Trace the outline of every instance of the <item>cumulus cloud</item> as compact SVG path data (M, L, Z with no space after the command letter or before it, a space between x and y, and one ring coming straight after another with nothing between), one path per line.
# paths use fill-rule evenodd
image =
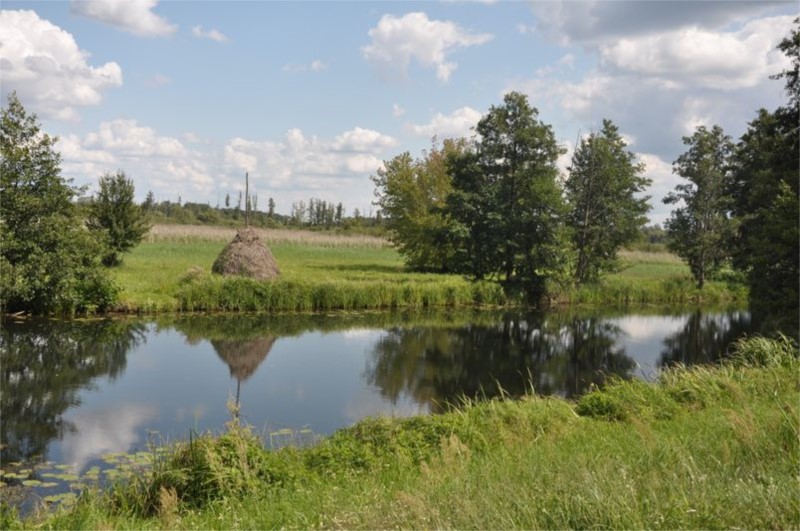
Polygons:
M597 66L576 80L574 74L567 75L563 68L571 61L562 58L556 64L539 68L533 77L510 81L504 90L517 90L528 94L533 104L577 129L586 130L599 127L603 118L610 118L636 138L637 149L671 160L682 151L681 137L690 134L699 125L720 124L730 135L739 136L757 108L777 106L782 100L782 86L768 77L787 68L788 62L781 52L775 49L792 27L792 16L761 17L740 23L734 29L711 30L698 25L670 29L645 35L598 41L584 45L584 53L597 55ZM751 11L757 6L751 5L746 9L700 11L707 14L705 21L710 26L713 13L720 20ZM689 20L681 15L673 18L673 23ZM657 3L653 8L656 14L665 6ZM607 9L604 3L596 9Z
M216 29L204 30L202 26L198 25L192 28L192 33L195 37L209 39L221 43L228 41L228 37Z
M316 59L307 64L289 63L283 66L282 69L284 72L295 73L311 71L314 72L320 72L327 69L328 65L319 59Z
M779 16L760 19L749 22L740 30L735 32L716 32L693 27L647 36L624 39L600 46L600 56L604 66L610 69L659 78L670 84L680 83L725 90L751 87L766 80L770 75L788 68L790 62L776 47L779 41L791 31L793 16Z
M392 109L392 115L395 117L400 117L404 115L406 111L404 108L397 104L393 104Z
M322 140L315 136L307 137L297 128L289 130L282 141L256 141L234 137L224 148L225 163L236 169L252 173L271 187L286 187L290 185L308 189L329 188L336 182L365 176L376 171L383 162L376 156L397 143L393 138L375 131L358 127L343 133L328 141Z
M71 7L71 12L97 20L138 36L147 37L157 37L171 35L177 30L177 26L170 24L167 20L151 11L158 5L158 0L73 0Z
M537 21L536 30L562 45L575 44L597 44L621 37L628 37L663 32L685 27L698 27L719 29L787 5L787 2L749 1L727 2L707 2L703 1L683 2L678 6L671 0L659 0L644 2L637 0L604 1L600 0L557 1L532 3L532 8Z
M101 123L96 131L91 132L84 136L70 135L61 138L57 146L62 155L62 168L64 175L93 186L100 175L122 169L133 179L138 193L143 196L147 190L152 190L159 195L173 197L182 194L187 197L193 194L205 198L214 189L214 180L211 176L209 155L188 148L177 138L158 135L152 128L140 125L134 120L120 120Z
M430 137L436 136L441 139L449 138L466 137L471 136L471 130L478 122L482 116L480 112L470 107L466 106L458 109L447 115L440 113L434 115L429 123L420 125L410 125L410 129L415 135Z
M450 21L430 20L424 12L415 12L399 17L388 14L382 17L375 28L370 29L368 33L372 40L370 44L362 48L362 53L366 60L378 67L384 76L395 77L405 77L412 58L424 67L435 69L437 79L441 82L447 82L458 64L448 60L448 56L457 49L486 43L494 37L489 33L473 33Z
M110 88L122 85L122 72L118 63L112 62L96 67L87 64L89 54L79 48L72 35L48 21L42 19L33 11L16 11L2 10L0 14L0 42L2 53L0 64L4 92L15 90L23 103L48 118L63 120L74 120L78 118L77 107L98 105L102 100L103 92Z

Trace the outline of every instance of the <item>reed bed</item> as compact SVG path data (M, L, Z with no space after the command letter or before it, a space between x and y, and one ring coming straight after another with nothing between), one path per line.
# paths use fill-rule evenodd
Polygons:
M354 234L341 234L328 232L293 229L282 229L254 228L258 235L267 245L280 244L290 244L329 247L359 247L376 248L389 247L390 243L386 239L374 236ZM144 241L149 243L160 242L184 243L199 242L230 242L237 233L237 228L209 226L157 224L153 226Z

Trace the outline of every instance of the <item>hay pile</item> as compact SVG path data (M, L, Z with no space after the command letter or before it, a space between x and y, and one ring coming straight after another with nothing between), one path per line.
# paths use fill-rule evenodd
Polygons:
M212 272L226 276L243 276L258 279L272 279L280 276L280 270L271 252L259 237L255 229L249 227L238 231L233 240L225 247L212 265Z

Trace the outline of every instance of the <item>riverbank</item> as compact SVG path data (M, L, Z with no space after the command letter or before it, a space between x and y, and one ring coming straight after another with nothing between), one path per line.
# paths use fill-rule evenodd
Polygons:
M534 397L465 404L450 413L406 419L369 418L310 447L267 451L247 427L232 422L227 432L217 437L204 436L178 446L157 462L152 474L102 494L95 492L81 498L74 508L52 515L35 515L22 523L5 513L3 528L70 529L121 529L372 528L566 528L589 527L636 528L796 528L800 522L796 472L800 463L796 345L753 339L741 343L731 362L716 368L679 369L665 372L656 384L622 380L582 397L578 402Z
M507 295L498 283L488 281L473 282L459 275L424 274L406 271L400 256L382 240L372 237L332 235L327 240L324 234L295 231L265 231L263 235L282 271L281 277L269 283L237 278L224 278L209 274L211 265L227 241L228 233L223 231L188 231L179 227L155 230L149 238L124 257L122 266L114 269L113 274L122 291L113 311L125 313L162 313L192 311L300 311L484 306L490 307L519 305L522 298ZM712 304L745 303L747 295L744 285L713 280L701 291L694 287L687 267L674 255L667 253L622 252L625 269L597 285L574 288L553 287L549 299L551 304L571 305L682 304Z

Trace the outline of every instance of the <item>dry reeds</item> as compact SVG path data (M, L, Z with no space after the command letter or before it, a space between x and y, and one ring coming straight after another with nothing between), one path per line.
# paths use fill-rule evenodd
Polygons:
M391 244L384 238L366 235L350 235L294 229L267 229L250 227L268 245L290 243L310 246L331 247L387 247ZM211 241L215 242L230 241L238 233L236 228L209 226L181 225L163 225L154 225L144 240L148 242L172 242Z

